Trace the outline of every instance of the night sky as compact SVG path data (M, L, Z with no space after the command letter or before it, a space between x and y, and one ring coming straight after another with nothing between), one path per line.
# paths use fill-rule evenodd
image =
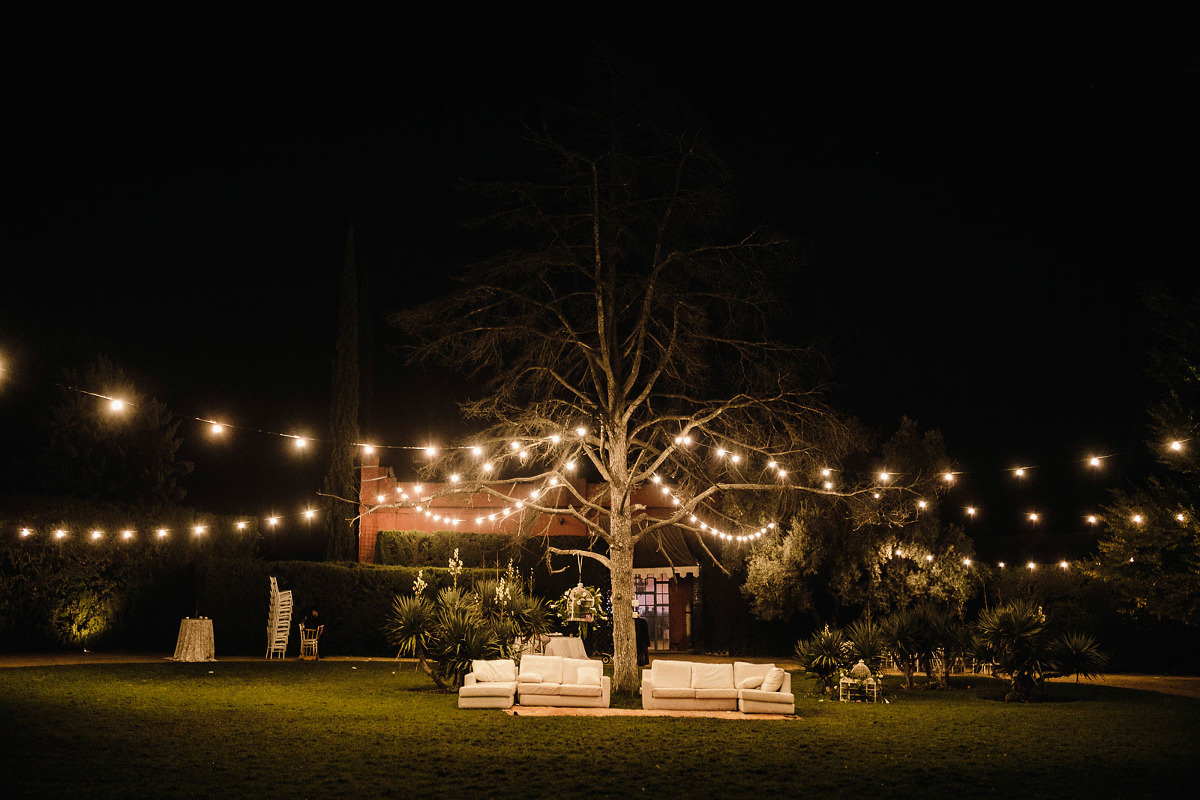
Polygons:
M789 298L796 341L820 341L836 357L836 406L887 432L905 415L941 432L965 476L950 503L981 505L980 533L1017 532L1028 507L1043 509L1048 531L1075 531L1109 485L1136 478L1145 468L1143 359L1149 336L1137 296L1145 280L1167 280L1177 292L1195 291L1198 257L1197 48L1169 42L1170 20L1155 22L1164 35L1129 41L1121 23L1030 32L1016 21L964 28L954 37L896 27L886 20L854 26L808 25L765 42L604 43L605 52L637 64L709 126L718 151L742 177L746 219L767 221L797 237L805 255ZM338 281L347 224L351 218L369 283L371 393L363 437L398 445L447 440L456 433L453 397L463 383L403 368L382 315L447 289L447 274L488 250L458 227L471 204L456 188L459 181L520 177L519 121L536 122L548 98L571 99L584 83L595 48L584 41L555 46L508 42L465 44L450 55L399 47L370 61L289 57L214 64L160 48L152 60L84 58L75 50L10 88L8 259L0 302L0 431L5 485L20 490L28 459L38 446L36 424L62 368L104 353L141 378L143 390L181 413L281 432L326 433ZM323 458L298 459L276 438L243 432L214 444L195 423L184 423L184 457L196 462L188 500L205 509L233 513L295 513L321 484ZM1037 481L1017 491L1005 469L1039 465ZM1088 474L1079 461L1089 454L1111 455L1103 476ZM407 456L390 459L403 475Z

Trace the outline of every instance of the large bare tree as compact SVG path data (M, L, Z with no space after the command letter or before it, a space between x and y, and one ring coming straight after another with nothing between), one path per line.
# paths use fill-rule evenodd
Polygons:
M846 430L823 402L816 354L768 338L769 322L786 310L775 305L777 281L797 267L785 242L760 230L734 235L730 176L697 130L667 131L642 115L587 115L575 133L528 131L543 174L540 179L484 187L495 211L488 221L502 225L514 247L462 274L457 292L394 316L394 322L416 337L414 358L454 366L479 379L480 396L464 405L465 415L485 423L487 429L436 467L454 478L450 491L483 492L505 498L524 513L565 515L580 521L607 548L573 550L603 562L611 571L616 690L632 691L638 683L632 613L634 544L669 527L752 537L763 520L733 519L722 512L736 493L754 490L828 492L819 473L839 458ZM651 515L633 501L635 490L661 481L678 503L669 516ZM600 489L586 494L572 478L586 472Z

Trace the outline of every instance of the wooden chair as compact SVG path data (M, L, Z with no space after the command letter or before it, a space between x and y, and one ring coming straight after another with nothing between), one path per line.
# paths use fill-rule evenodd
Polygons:
M315 630L311 629L306 629L301 622L299 625L300 635L300 660L315 660L319 659L318 641L323 631L323 625L319 625Z

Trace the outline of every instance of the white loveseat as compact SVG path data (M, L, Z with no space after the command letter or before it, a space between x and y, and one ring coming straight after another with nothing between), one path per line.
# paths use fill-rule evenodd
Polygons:
M601 662L593 660L531 654L527 654L522 657L517 678L518 703L523 706L595 707L609 708L611 679L604 675Z
M464 683L458 694L458 708L508 708L513 706L517 687L517 674L515 662L511 659L484 661L478 660L472 661L472 671L465 674Z
M737 710L747 713L795 714L795 701L791 689L791 675L771 664L757 664L745 662L723 663L706 663L655 659L650 668L643 671L641 694L643 709L700 710Z

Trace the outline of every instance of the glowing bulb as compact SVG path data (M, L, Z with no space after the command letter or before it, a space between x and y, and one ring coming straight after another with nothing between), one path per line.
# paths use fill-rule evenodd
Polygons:
M1025 468L1017 468L1014 472L1016 477L1025 477Z
M427 456L431 458L437 455L437 448L431 445L426 447L424 451Z
M1096 468L1100 466L1100 458L1096 457L1089 458L1089 464L1091 467Z
M415 493L419 493L422 491L423 485L421 484L415 484L413 488Z
M879 480L882 482L887 482L890 478L889 473L885 471L879 474Z
M998 566L1000 569L1004 569L1006 565L1005 566L1005 562L999 562Z
M777 465L775 461L769 461L767 465L768 469L774 469L778 466Z
M279 517L273 516L268 518L268 524L273 527L277 525L279 521Z
M950 472L943 473L943 479L948 483L953 482L955 478L954 474Z
M1177 521L1182 522L1186 521L1185 520L1185 516L1182 512L1176 515L1176 517Z
M558 434L554 434L549 437L551 443L556 445L561 442L561 438Z
M368 455L372 455L376 452L374 446L367 444L362 445L364 454Z
M823 485L825 490L832 490L833 486L832 482L826 481Z
M966 511L969 516L975 516L978 510L974 507L967 507Z
M657 484L661 483L662 481L661 477L655 474L652 478L652 482L653 482Z
M724 457L726 451L722 448L718 448L715 454L719 457Z
M881 494L879 492L875 492L874 494L873 492L873 499L877 499L877 500L881 498Z
M134 534L132 530L126 530L122 532L122 538L126 540L132 539Z
M91 539L96 540L102 538L103 534L100 530L95 530L91 532Z
M786 478L788 474L786 470L781 469L777 471L780 478Z
M482 524L484 518L480 517L475 519L475 524L478 525Z
M669 488L664 486L661 491L662 491L663 496L664 495L670 496L670 492Z
M587 429L585 427L581 426L575 429L576 434L580 437L584 437L587 433Z
M521 444L517 441L511 441L510 444L510 450L517 451L521 449Z
M576 462L572 460L565 465L567 469L572 471L576 469Z
M1087 523L1093 525L1097 524L1097 517L1094 515L1088 515L1086 519Z
M528 451L523 449L518 453L518 457L523 461L527 459L529 455Z
M1064 569L1064 570L1068 568L1069 566L1068 562L1064 560L1065 561L1060 561L1059 564L1060 568Z
M1039 521L1039 514L1032 512L1028 514L1029 521L1034 522Z
M28 528L21 528L20 534L23 538L31 535L32 531Z
M114 398L110 401L109 406L110 410L114 412L122 411L125 407L125 402L119 399Z
M929 554L925 556L925 561L929 562L933 561L934 557L930 554Z
M482 465L482 471L491 473L493 466L490 462Z
M1182 450L1183 446L1181 441L1176 440L1170 443L1170 449L1177 452Z
M1131 520L1136 524L1141 524L1143 521L1143 516L1139 514L1135 514Z
M1036 568L1036 564L1032 561L1027 564L1028 569L1033 570Z
M305 518L311 520L315 515L315 511L312 509L305 509L304 514Z
M195 535L202 535L205 531L205 526L196 525L193 530Z
M830 477L831 475L831 470L829 469L822 469L821 472L822 477Z
M560 480L556 477L551 477L549 480L549 485L554 486L558 485L559 481Z
M689 445L693 442L690 436L684 436L683 439L683 444L685 445Z
M236 523L236 529L240 531L247 529L247 523L244 521L240 521Z
M385 502L385 495L380 494L376 496L377 504L381 504Z
M515 502L514 507L517 509L522 509L524 506L523 502L519 500Z
M307 444L307 440L301 437L295 437L295 445L297 449L304 449Z
M927 508L927 502L923 500L919 500L917 504L918 508L923 509Z
M158 529L156 533L159 538L165 538L168 534L167 529Z
M210 431L215 435L219 435L224 432L225 428L221 423L213 422L210 426Z
M972 562L970 558L963 558L962 561L963 565L968 567L971 566Z
M459 482L460 479L458 474L452 474L450 477L450 481L451 483L455 483Z

